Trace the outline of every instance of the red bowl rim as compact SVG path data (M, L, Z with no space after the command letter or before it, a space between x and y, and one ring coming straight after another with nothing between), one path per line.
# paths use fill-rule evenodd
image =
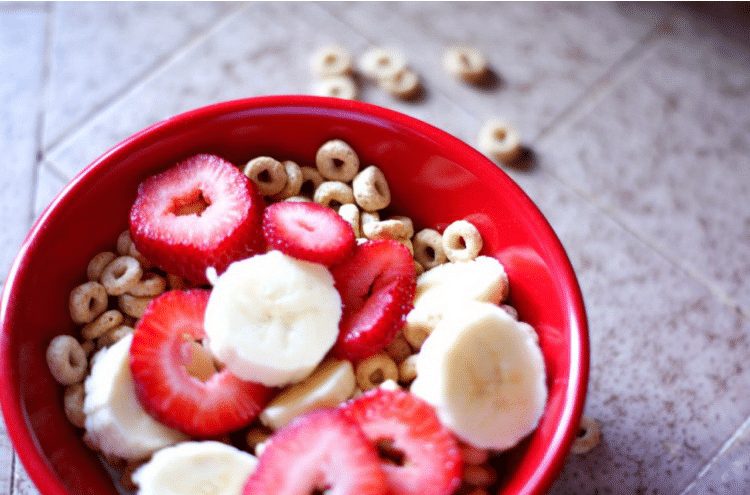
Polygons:
M546 218L532 201L509 176L486 157L461 140L432 125L393 110L360 101L302 95L273 95L231 100L202 107L179 114L154 124L132 135L111 148L78 173L55 197L35 222L21 245L7 277L0 302L0 323L2 327L0 344L0 401L8 435L16 452L33 483L48 495L69 495L69 491L57 476L53 468L35 440L23 409L18 387L14 383L15 373L11 366L9 339L5 332L6 323L12 316L8 308L16 280L24 277L26 266L25 256L42 233L47 219L53 211L71 201L71 191L76 190L79 183L87 180L91 171L131 149L138 149L140 142L148 136L168 134L195 121L201 121L239 112L267 108L269 112L305 110L320 108L329 113L344 113L350 118L355 114L365 120L388 122L411 131L450 150L468 154L471 159L466 163L478 177L509 182L518 193L518 198L547 232L541 233L553 242L548 247L550 256L559 270L560 287L564 290L561 300L568 308L571 339L569 381L573 386L568 386L564 408L549 449L519 493L530 494L541 494L546 492L558 476L577 433L578 426L585 404L589 372L589 343L587 318L582 294L573 267L562 244ZM473 164L486 163L493 165L480 167Z

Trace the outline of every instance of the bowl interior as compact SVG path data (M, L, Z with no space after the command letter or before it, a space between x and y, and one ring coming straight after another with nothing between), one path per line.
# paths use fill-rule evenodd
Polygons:
M158 124L126 140L85 169L65 188L32 228L12 269L3 295L0 394L9 435L30 476L43 494L116 493L108 473L81 440L81 433L68 424L62 408L62 391L48 373L44 355L49 340L57 334L75 332L66 307L69 291L84 280L86 263L99 251L113 249L118 234L127 227L127 216L139 183L148 176L194 154L215 153L239 165L259 154L294 160L301 165L313 165L316 149L328 139L340 138L350 143L362 158L362 165L378 164L388 179L393 199L390 210L411 216L416 227L443 226L457 219L468 219L480 228L485 241L484 254L495 256L505 265L511 283L511 301L523 319L537 328L548 371L549 404L538 430L502 458L500 493L544 493L556 476L576 432L585 397L588 368L588 340L582 300L574 274L558 239L536 207L502 171L469 146L433 127L400 114L359 102L291 96L258 98L229 102L190 112Z

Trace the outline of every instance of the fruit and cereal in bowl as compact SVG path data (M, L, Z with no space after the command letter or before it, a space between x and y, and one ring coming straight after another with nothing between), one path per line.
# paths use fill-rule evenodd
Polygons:
M553 482L577 431L586 391L588 348L584 310L574 274L558 240L538 210L506 175L468 146L429 125L365 103L290 95L241 100L203 108L160 123L126 140L87 168L56 198L31 231L12 270L3 298L2 399L9 434L30 476L43 493L189 493L196 485L223 493L427 493L542 493Z

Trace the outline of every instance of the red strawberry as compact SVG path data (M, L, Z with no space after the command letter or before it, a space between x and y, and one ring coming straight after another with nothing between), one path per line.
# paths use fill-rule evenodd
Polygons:
M208 351L199 344L204 335L203 319L210 292L201 288L185 291L174 290L164 293L153 300L136 326L130 350L130 366L137 396L146 411L159 421L195 437L212 437L243 427L251 422L270 399L271 389L259 384L240 380L226 370L218 371Z
M339 337L332 350L333 356L353 360L362 359L383 349L392 340L403 325L405 317L412 308L416 284L416 274L412 257L405 246L393 240L370 240L356 246L352 255L341 263L331 268L336 287L342 297L343 312L339 327Z
M268 245L290 256L307 261L315 262L330 266L343 260L350 255L355 245L355 237L351 226L332 209L313 202L280 202L267 206L263 218L263 231Z
M261 226L264 203L254 182L248 179L237 167L217 156L201 154L188 159L161 173L148 178L139 185L137 197L130 211L130 233L137 250L153 263L165 271L200 284L207 283L205 272L207 267L215 267L220 274L232 262L262 251L264 247Z
M384 495L388 493L385 475L380 466L380 460L373 445L365 438L358 427L344 418L338 409L321 409L299 417L274 433L259 459L257 467L244 486L243 495L295 495L319 493L329 493L339 495Z
M462 454L457 440L451 432L441 424L432 406L406 390L387 390L378 387L341 406L344 416L355 422L373 444L378 446L384 459L382 465L387 477L391 495L446 495L454 493L461 483L463 468Z

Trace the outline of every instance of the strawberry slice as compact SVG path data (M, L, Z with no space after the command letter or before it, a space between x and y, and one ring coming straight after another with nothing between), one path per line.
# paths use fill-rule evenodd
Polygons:
M130 233L137 250L154 264L165 271L199 284L207 283L205 272L207 267L215 267L220 274L233 261L243 259L264 249L261 226L264 203L254 182L250 180L234 165L215 155L198 154L163 172L147 179L139 185L137 197L130 211Z
M263 232L268 245L288 255L302 260L319 263L329 266L342 261L350 255L355 245L355 236L351 225L333 210L317 203L307 202L280 202L267 206L263 218Z
M454 493L462 481L463 463L461 451L457 439L439 420L432 406L406 390L389 390L375 388L341 406L344 416L355 422L373 444L378 447L390 489L392 495L446 495Z
M194 437L208 438L236 430L250 423L270 399L271 389L259 384L240 380L226 370L219 370L209 352L199 343L205 336L203 321L210 290L193 289L188 291L173 290L160 295L151 302L136 326L130 350L130 365L137 397L147 412L159 421Z
M322 493L341 495L384 495L388 493L385 475L380 466L380 460L374 447L364 436L358 427L344 418L338 409L320 409L299 417L275 432L270 438L270 442L260 455L258 465L245 484L243 495L296 495Z
M352 255L341 263L330 268L336 287L342 297L343 313L339 325L339 337L331 352L335 357L348 359L354 361L362 359L384 349L392 340L403 325L406 316L412 308L416 284L416 274L412 257L407 248L396 241L383 239L370 240L356 246Z

